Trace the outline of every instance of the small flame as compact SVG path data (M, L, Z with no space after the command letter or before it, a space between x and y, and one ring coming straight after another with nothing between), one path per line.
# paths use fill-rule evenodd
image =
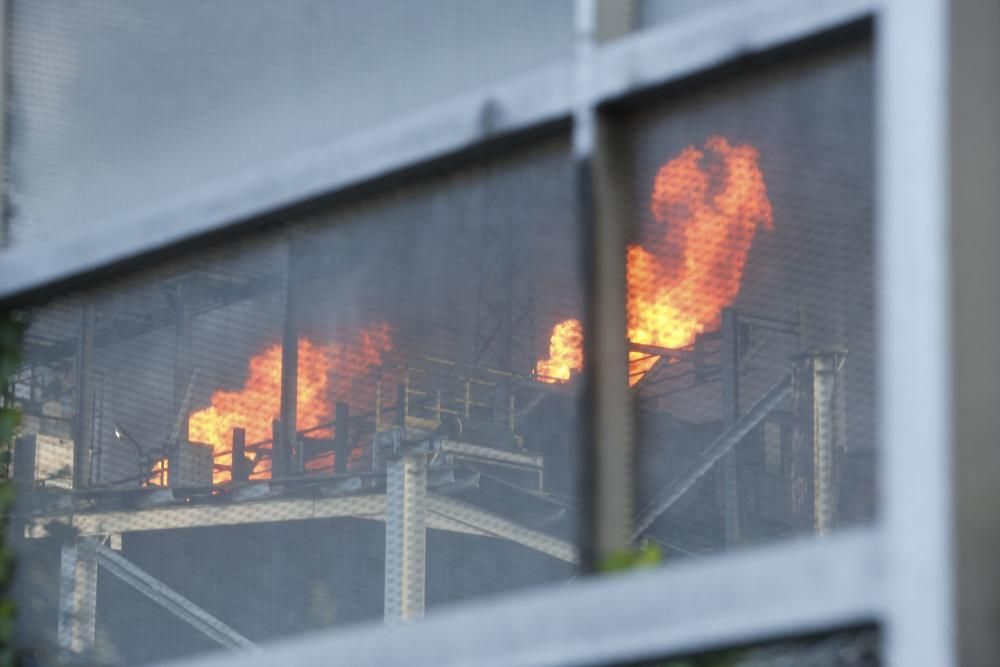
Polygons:
M758 228L773 229L773 217L756 149L748 145L732 146L724 137L714 136L707 141L704 151L690 146L661 167L655 178L649 206L659 234L648 246L630 245L627 252L627 336L631 342L677 349L692 343L698 334L719 325L721 310L732 303L738 294L748 254ZM568 338L565 333L576 320L560 322L552 333L549 359L539 360L535 373L562 381L569 380L572 371L582 369L581 336ZM630 351L629 385L635 385L659 358ZM566 344L575 345L575 350L566 350Z
M539 360L536 369L536 375L539 380L551 383L569 379L573 371L581 369L583 360L582 345L582 325L578 320L570 319L559 323L554 327L550 342L548 359Z
M164 487L169 484L169 459L165 457L156 460L151 464L150 475L147 481L147 486Z
M331 420L336 399L356 398L361 389L358 381L365 376L371 366L381 363L382 354L392 349L389 326L383 322L359 331L353 341L320 344L301 337L298 342L297 429L308 428ZM272 439L272 421L280 416L281 344L273 344L251 358L247 380L241 389L233 391L219 390L212 395L210 405L189 415L189 441L209 444L214 448L216 465L231 466L232 458L231 448L232 432L235 427L245 428L247 445ZM254 470L253 479L270 478L270 462L265 460ZM213 477L215 484L232 478L229 470L215 470Z

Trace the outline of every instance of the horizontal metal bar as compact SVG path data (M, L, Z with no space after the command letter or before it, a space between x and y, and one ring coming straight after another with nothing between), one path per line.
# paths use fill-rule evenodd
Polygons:
M46 525L53 521L74 528L81 537L138 531L169 530L183 528L342 517L383 518L385 509L385 495L379 494L315 499L270 499L222 505L185 505L143 509L77 513L40 517L29 521L24 529L27 538L40 538L48 535Z
M680 361L690 361L694 359L694 353L693 349L675 349L629 341L628 345L630 351L642 352L650 356L643 358L656 357L663 357L676 359Z
M250 640L127 559L105 546L95 542L88 542L87 547L94 550L99 565L107 571L214 641L227 648L244 651L259 651L259 647Z
M22 244L5 251L0 266L0 309L17 306L90 283L116 270L132 267L169 251L177 251L237 229L259 224L270 214L479 146L486 142L571 117L575 96L584 95L591 105L616 100L753 53L761 52L842 26L870 14L879 4L874 0L744 0L716 12L636 33L613 42L594 53L596 73L590 90L574 92L570 62L550 64L500 84L454 98L372 130L277 161L269 161L228 180L215 183L149 209L124 213L118 218L81 224L77 232L49 240Z
M74 529L80 536L89 537L138 531L171 530L185 528L348 517L385 521L385 494L366 495L313 499L264 499L220 505L150 507L138 510L79 513L43 517L26 523L25 533L28 538L41 538L48 535L47 525L54 522ZM428 527L433 529L495 537L515 542L567 562L576 562L578 552L572 543L520 525L511 520L491 513L464 502L438 495L428 495Z
M690 19L668 23L660 28L641 32L631 37L612 42L598 53L593 100L598 103L614 101L636 93L712 69L736 60L757 54L859 21L873 14L881 3L876 0L742 0L737 3L728 3L713 11L696 12Z
M542 468L544 462L544 456L536 454L514 452L486 446L469 444L447 439L440 439L440 445L441 451L489 461L504 462L519 465Z
M750 548L708 559L678 563L660 569L579 580L556 591L543 589L431 611L421 623L391 630L371 625L275 642L260 655L235 658L215 656L175 663L193 667L254 667L277 664L287 667L302 667L325 664L335 655L338 663L358 667L404 664L410 666L550 667L618 664L869 623L881 614L882 571L880 544L874 529L840 533L823 540L796 540L759 548Z
M449 520L476 530L484 534L518 543L566 562L577 563L579 558L576 547L571 543L532 529L521 526L510 520L491 513L464 502L438 495L428 495L428 513L439 515Z

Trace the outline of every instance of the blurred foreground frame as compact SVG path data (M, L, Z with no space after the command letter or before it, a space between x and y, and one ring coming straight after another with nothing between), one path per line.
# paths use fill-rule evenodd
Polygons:
M799 3L749 0L725 15L658 28L597 48L602 26L597 3L580 2L579 91L560 90L563 71L550 76L560 93L527 106L530 118L502 113L516 86L500 91L499 112L476 116L476 129L389 156L393 168L366 163L324 188L333 190L435 159L556 119L574 118L576 159L595 168L593 198L583 198L599 221L615 220L602 205L617 198L610 183L602 183L598 108L758 53L799 45L813 36L829 39L876 16L880 85L880 228L882 363L880 367L883 507L875 525L826 535L831 520L826 451L816 458L811 519L822 540L794 540L654 570L580 581L560 590L539 590L442 611L391 636L367 626L271 648L262 658L204 658L205 664L255 664L255 660L317 661L332 654L356 657L351 664L379 664L411 658L415 664L459 664L500 655L506 664L612 664L651 655L675 655L874 622L892 629L885 639L889 664L989 664L1000 652L983 619L998 597L991 573L997 530L981 499L997 496L987 463L996 457L976 434L993 432L998 356L991 343L997 307L988 296L999 274L997 257L982 255L995 246L996 195L971 185L996 168L994 153L975 150L1000 115L994 99L975 105L983 81L995 81L997 65L980 31L997 24L991 10L968 3L929 2L916 9L892 2ZM400 544L422 545L432 519L408 514L414 504L431 506L441 526L481 531L573 563L581 550L589 564L630 548L634 518L623 459L629 455L625 393L623 368L628 351L622 339L607 359L590 351L588 457L587 477L595 494L576 544L430 496L430 484L469 485L461 474L434 480L426 464L437 456L482 457L482 450L456 449L467 425L441 417L450 407L432 394L411 405L418 388L404 381L385 397L395 407L371 456L383 455L395 489L377 501L341 493L364 488L365 480L348 482L330 496L273 509L307 517L384 516L388 561ZM143 245L134 230L111 243L85 245L72 261L38 261L40 256L65 260L70 243L12 251L0 279L10 304L90 284L142 259L178 252L227 230L265 224L237 207L222 215L195 210L186 224ZM116 538L130 517L72 512L72 520L28 527L54 538L102 537L94 544L78 544L61 551L60 583L68 591L92 590L101 558L134 588L223 638L216 642L248 649L241 634L173 588L116 558ZM169 477L202 469L203 451L175 452L173 424L167 424L166 448L136 471L137 482L148 474L167 486L144 489L142 511L182 523ZM619 320L624 269L620 255L597 270L583 318L585 341L601 340L600 323ZM302 465L309 440L299 441L294 411L284 391L278 423L271 425L272 479L242 486L250 496ZM385 582L385 606L402 622L422 615L424 563L403 558ZM87 603L75 595L59 621L64 648L79 649L91 640ZM232 432L230 478L254 475L254 444ZM293 188L248 200L259 214L315 194ZM726 542L740 543L742 510L724 493ZM812 394L826 394L825 380L840 364L832 357L812 366ZM932 84L943 84L950 71L972 72L954 85L915 85L905 73L919 64ZM406 429L436 410L435 438L407 438ZM301 348L285 339L282 386L297 387L288 370ZM174 401L184 407L195 367L178 374ZM599 227L583 224L591 261L599 263ZM503 420L517 411L496 389L490 408ZM534 473L515 440L504 463ZM35 442L35 449L64 460L67 448L57 441ZM334 434L313 435L334 453L353 450ZM826 442L824 425L837 418L814 408L817 441ZM66 463L53 468L43 480L56 489L65 480ZM723 354L746 352L738 325ZM77 450L69 452L74 479L87 479ZM726 439L712 446L711 460L724 460L731 446ZM122 447L130 447L128 425L117 425ZM459 119L476 110L477 103L453 110ZM350 424L351 410L338 410L337 421ZM730 415L732 430L751 410ZM917 302L922 305L920 323L911 315ZM465 411L478 401L463 396ZM942 164L955 173L942 179Z

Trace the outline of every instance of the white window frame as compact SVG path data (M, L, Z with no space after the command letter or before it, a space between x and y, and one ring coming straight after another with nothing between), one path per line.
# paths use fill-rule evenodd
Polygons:
M208 655L183 663L213 666L351 664L571 666L620 663L871 624L881 627L885 659L890 665L1000 664L1000 636L991 625L1000 602L1000 578L993 572L1000 550L1000 523L993 515L1000 499L1000 450L993 442L1000 419L1000 302L993 293L1000 282L1000 131L999 3L973 0L742 0L668 24L602 41L630 0L577 0L577 47L572 61L546 65L511 80L460 96L376 129L257 169L141 214L104 222L55 240L14 246L0 255L0 307L17 307L94 284L125 269L272 223L287 208L435 165L444 159L558 123L572 123L574 156L582 171L593 274L588 320L588 335L607 346L591 358L592 443L596 474L589 545L595 557L628 542L629 494L625 458L600 443L628 439L625 386L607 378L623 377L621 218L614 211L615 180L603 167L610 159L600 107L749 56L833 34L848 25L871 20L875 29L877 85L879 412L880 419L879 516L875 524L817 539L798 539L635 574L584 578L570 585L495 597L436 611L417 625L391 629L369 624L275 642L258 655Z

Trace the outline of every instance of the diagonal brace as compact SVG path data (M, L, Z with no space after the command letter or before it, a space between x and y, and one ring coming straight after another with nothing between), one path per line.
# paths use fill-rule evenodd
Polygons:
M703 476L791 393L791 376L789 375L775 385L746 413L738 419L704 451L692 466L679 478L673 482L637 516L633 539L637 539L648 529L650 525L682 496Z
M87 546L94 550L99 565L111 574L132 587L211 639L228 648L255 652L259 650L257 645L218 619L130 561L107 547L94 541L88 541Z

